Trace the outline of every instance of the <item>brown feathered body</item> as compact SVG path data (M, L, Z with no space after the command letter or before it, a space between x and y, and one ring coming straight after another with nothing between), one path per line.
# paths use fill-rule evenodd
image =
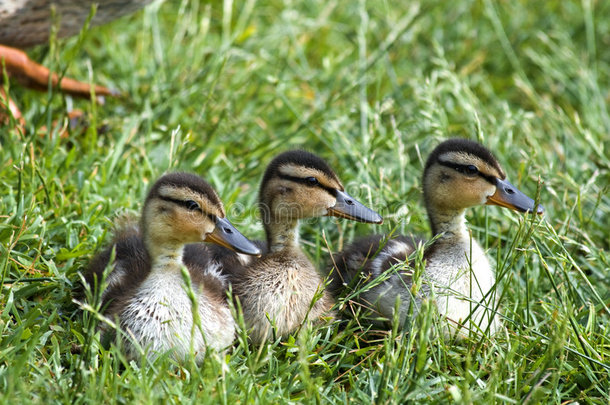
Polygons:
M54 8L58 24L57 34L59 38L75 35L81 30L89 15L93 5L97 5L97 10L91 25L101 25L123 16L134 12L152 2L152 0L0 0L0 44L21 48L47 43L54 23L52 16L52 8Z

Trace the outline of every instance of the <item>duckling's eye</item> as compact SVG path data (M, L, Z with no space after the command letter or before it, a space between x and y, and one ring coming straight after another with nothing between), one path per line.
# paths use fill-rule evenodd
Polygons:
M467 175L474 175L478 173L478 170L476 166L472 165L468 165L466 166L465 166L464 170Z
M195 211L196 211L200 210L200 207L198 203L192 200L189 200L185 202L185 206L188 210Z
M306 180L307 184L311 186L315 186L319 184L318 180L314 177L308 177L304 180Z

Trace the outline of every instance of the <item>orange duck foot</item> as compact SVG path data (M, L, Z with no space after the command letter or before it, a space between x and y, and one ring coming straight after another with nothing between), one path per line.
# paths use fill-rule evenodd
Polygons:
M3 63L9 77L13 77L25 86L44 91L48 88L50 72L47 68L32 61L24 52L17 49L0 45L0 65ZM89 98L91 95L92 86L88 84L69 78L64 77L58 85L59 80L57 74L52 74L51 78L53 87L58 87L62 92L78 97ZM96 96L119 96L119 93L105 87L97 85L93 87Z
M44 91L48 88L49 78L51 76L52 85L56 88L65 93L77 97L86 98L90 98L93 89L98 103L103 103L103 96L120 96L119 92L110 89L102 86L94 86L69 78L63 77L59 83L58 74L53 74L45 67L32 61L23 51L10 47L0 45L0 68L6 69L7 75L14 78L23 85L29 87L39 90ZM25 121L20 110L12 99L5 93L4 89L0 88L0 125L9 125L11 121L11 116L15 121L15 129L23 135L25 132Z

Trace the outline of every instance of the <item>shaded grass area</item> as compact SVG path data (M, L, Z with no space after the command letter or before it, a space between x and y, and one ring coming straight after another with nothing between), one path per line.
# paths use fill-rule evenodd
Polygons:
M84 110L91 125L62 138L39 128L64 119L70 100L9 85L29 124L25 137L1 128L0 265L0 398L28 402L146 402L152 400L222 402L424 402L523 403L575 401L606 404L610 399L610 267L607 253L610 247L610 119L607 108L610 92L610 5L605 2L440 2L308 2L248 1L237 5L228 0L221 4L168 1L86 34L82 43L73 38L28 52L55 70L122 90L128 97L107 100L104 106L74 99L75 106ZM244 333L228 354L211 353L201 367L190 364L179 367L167 359L141 364L126 362L117 348L102 349L95 328L99 321L92 313L81 314L71 299L71 291L91 256L108 242L112 221L120 211L138 212L149 185L165 171L181 169L201 174L215 186L233 223L247 236L263 237L256 210L257 187L266 163L281 150L301 146L322 155L336 169L351 194L382 213L387 221L379 227L328 219L308 221L301 227L304 249L322 269L328 261L328 248L335 252L356 236L373 232L430 233L420 193L423 162L434 146L451 135L480 140L496 154L512 182L529 195L539 195L548 213L539 221L493 207L472 209L468 216L472 231L496 262L506 328L494 340L478 336L459 342L438 338L435 314L426 306L405 332L362 329L355 320L303 332L286 341L257 347L248 345ZM349 310L349 299L337 304Z

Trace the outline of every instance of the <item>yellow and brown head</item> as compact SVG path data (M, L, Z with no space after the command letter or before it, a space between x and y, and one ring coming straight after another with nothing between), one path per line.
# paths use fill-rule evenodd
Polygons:
M213 188L197 175L186 173L171 173L163 176L153 185L145 201L142 216L142 231L146 239L156 244L164 244L178 245L205 241L215 243L232 249L244 254L260 255L260 250L239 232L233 226L225 217L225 213L223 205Z
M506 175L500 165L491 152L476 142L464 139L450 139L437 146L430 155L426 163L423 179L424 196L427 206L436 210L462 210L469 207L484 204L492 204L523 212L535 212L541 214L545 211L541 205L536 206L534 200L527 196L506 180Z
M274 158L267 168L261 184L259 200L263 222L276 221L295 221L303 218L316 217L330 215L368 223L381 223L382 219L380 215L366 207L346 193L342 184L338 177L325 161L310 152L299 150L291 150L283 153Z

